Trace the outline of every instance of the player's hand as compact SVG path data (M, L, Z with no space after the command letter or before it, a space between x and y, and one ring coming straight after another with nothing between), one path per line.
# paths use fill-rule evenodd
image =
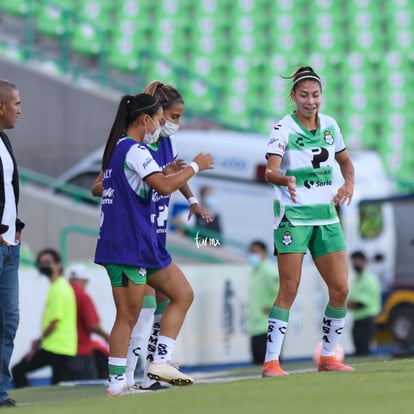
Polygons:
M163 172L163 174L167 176L168 175L173 174L178 172L178 169L174 162L165 167L162 172Z
M191 204L188 216L188 219L189 221L194 214L198 214L201 217L207 222L205 223L210 223L215 220L214 219L214 218L209 215L198 203Z
M194 157L193 162L196 162L199 167L199 171L202 171L215 168L214 167L214 160L210 154L206 154L200 153Z
M181 171L183 169L188 165L184 159L177 159L179 158L175 159L174 163L177 169L177 171Z
M354 185L352 182L349 182L345 181L345 183L338 190L336 195L334 196L333 201L335 205L343 206L345 204L349 206L351 202L353 197Z
M175 160L163 169L163 173L164 175L168 175L176 173L183 169L187 166L187 163L182 159L177 159Z

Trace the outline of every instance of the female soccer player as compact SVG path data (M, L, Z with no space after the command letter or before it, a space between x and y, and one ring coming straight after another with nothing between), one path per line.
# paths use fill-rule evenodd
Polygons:
M116 116L107 141L102 162L103 179L100 233L95 254L95 262L105 267L111 280L113 295L116 307L116 318L110 335L109 378L108 394L113 396L123 394L127 386L125 374L127 350L132 329L136 322L142 303L146 284L163 293L171 302L163 317L167 321L165 331L159 338L159 349L149 370L152 375L176 385L190 384L194 381L170 364L173 347L187 311L193 299L193 293L191 287L180 269L171 263L171 257L157 235L157 227L164 219L163 212L154 201L155 195L167 196L182 186L198 171L213 168L213 160L209 154L198 154L190 164L179 172L165 176L147 148L147 144L157 141L160 130L160 122L163 116L162 106L153 96L146 94L139 94L134 96L128 95L121 99Z
M297 106L294 113L286 116L273 127L267 150L266 180L275 186L274 215L274 245L277 256L280 281L280 289L269 315L266 355L262 375L268 377L289 375L279 366L279 358L284 337L288 325L289 311L296 296L300 281L302 264L305 253L309 250L316 266L327 286L329 297L322 323L322 344L321 357L318 366L318 371L352 371L352 368L335 359L334 351L338 343L345 324L346 302L348 291L348 273L346 247L335 205L351 204L354 188L354 168L347 151L339 127L334 119L319 112L322 99L322 84L320 78L311 67L300 67L288 79L292 79L291 98ZM335 192L333 186L333 170L335 159L338 163L345 183Z
M160 333L160 324L162 316L169 303L168 299L161 292L157 292L156 299L154 289L147 285L141 311L137 321L132 331L128 349L126 374L128 386L132 389L151 390L155 391L167 387L148 377L148 368L154 357L157 347L158 337ZM178 131L184 110L184 101L181 94L171 85L166 85L156 79L146 86L143 92L155 96L163 108L163 118L160 122L161 127L160 138L155 142L148 145L148 149L165 174L178 171L186 166L185 162L176 158L177 152L171 136ZM179 189L190 205L188 220L193 214L197 214L208 223L214 219L199 205L187 182ZM139 388L135 383L135 371L137 362L146 343L147 345L147 354L142 382ZM96 180L92 187L92 193L96 196L102 196L102 172ZM168 216L169 196L157 197L155 202L160 204L165 216ZM164 246L166 245L167 220L162 228L158 228L158 234ZM149 322L153 322L150 337L145 337L146 328Z
M157 292L155 302L155 291L147 285L142 309L136 324L133 329L128 350L127 367L126 375L129 387L136 387L134 376L136 365L144 344L148 342L147 347L147 353L142 382L139 388L143 390L157 390L165 388L158 380L149 378L148 371L150 364L156 356L158 339L161 330L161 338L163 334L165 321L162 321L162 314L168 309L169 301L161 292ZM186 166L182 160L177 160L177 152L171 136L178 131L184 110L184 101L182 96L172 85L166 85L156 79L146 86L144 92L156 97L163 108L164 114L161 123L161 131L159 140L148 145L148 149L165 174L177 171ZM179 190L188 201L190 205L189 220L193 214L198 214L209 223L213 218L202 208L186 182ZM170 195L161 197L157 196L155 202L167 218ZM166 245L167 220L157 228L158 235L164 246ZM149 321L153 321L149 339L144 337L145 329Z

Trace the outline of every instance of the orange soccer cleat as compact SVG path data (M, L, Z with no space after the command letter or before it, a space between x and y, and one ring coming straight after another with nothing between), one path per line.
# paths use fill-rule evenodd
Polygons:
M281 370L280 364L278 360L270 360L272 361L265 362L263 367L262 376L263 377L269 377L286 376L290 374L282 369Z
M354 368L351 367L344 364L340 361L334 356L321 356L320 359L318 366L318 371L323 372L331 371L332 372L339 371L337 372L354 371Z

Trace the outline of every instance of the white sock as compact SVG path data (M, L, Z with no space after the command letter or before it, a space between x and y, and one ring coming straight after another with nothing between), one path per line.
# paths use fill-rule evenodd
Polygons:
M126 369L126 358L119 358L110 356L108 359L109 375L109 382L108 386L111 393L113 394L117 394L121 393L126 384L125 367Z
M146 338L147 329L147 325L153 320L155 308L142 308L139 315L138 319L132 331L130 340L128 348L127 359L126 376L128 385L130 386L135 384L135 372L138 360L145 342Z
M324 314L322 329L323 327L323 334L322 343L321 356L335 356L335 350L339 343L341 335L344 329L345 325L345 318L341 318L337 319L328 317Z
M148 374L148 369L150 365L154 360L154 356L157 348L157 344L160 330L160 322L163 314L154 314L154 321L150 335L148 340L147 353L146 359L144 367L144 373L141 385L144 388L148 388L157 381L148 378L147 372Z
M283 321L278 319L270 318L269 317L268 324L267 344L266 349L265 362L275 360L279 360L282 346L287 328L288 322Z
M172 354L174 349L175 344L175 340L171 338L164 336L160 335L158 339L157 347L157 351L154 356L154 363L162 363L171 362L172 358Z

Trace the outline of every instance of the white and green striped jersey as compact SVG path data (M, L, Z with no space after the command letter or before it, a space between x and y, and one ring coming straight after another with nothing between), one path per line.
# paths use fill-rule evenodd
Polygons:
M292 200L286 186L275 186L274 213L274 228L277 228L284 215L294 225L324 225L336 223L339 219L332 201L335 192L333 184L333 175L335 160L335 154L346 149L339 127L334 119L326 115L319 114L319 126L314 134L302 126L294 113L285 117L274 125L268 145L266 157L273 154L283 157L279 173L296 177L296 192L297 200L295 204Z

